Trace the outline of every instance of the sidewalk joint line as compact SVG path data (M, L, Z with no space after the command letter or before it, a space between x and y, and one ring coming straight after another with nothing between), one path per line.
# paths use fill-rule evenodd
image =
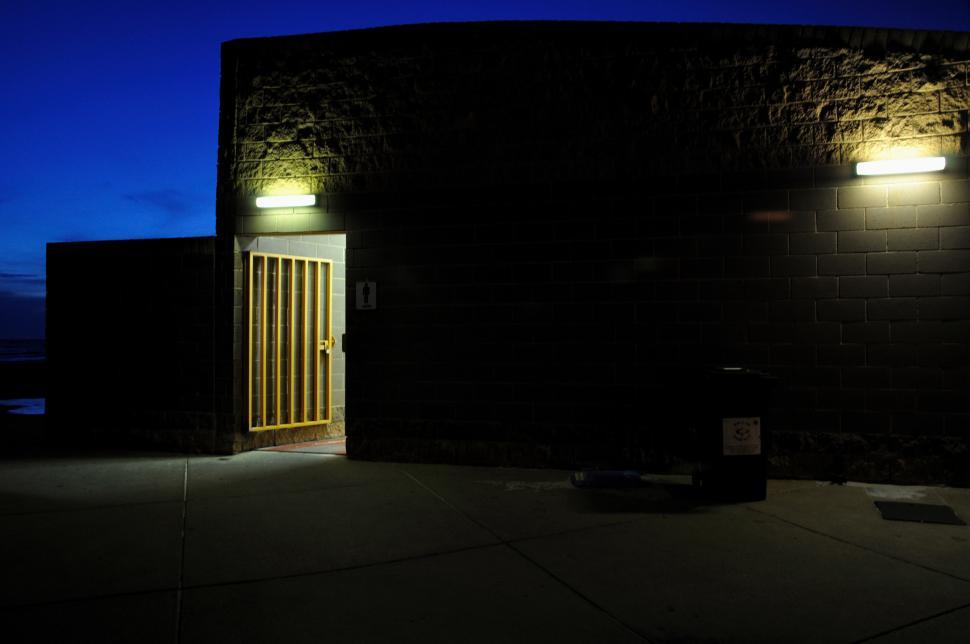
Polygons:
M970 583L970 579L942 570L916 562L860 544L836 536L795 522L778 516L769 512L746 505L747 510L770 517L789 525L852 547L902 563L923 569L930 572L946 576L959 581Z
M391 559L327 569L297 572L281 575L207 583L185 585L183 590L198 590L256 583L278 581L361 570L425 559L482 549L494 547L499 544L488 543L428 553L413 555Z
M564 587L575 595L606 616L623 629L644 641L649 643L651 640L643 633L621 619L611 611L604 606L600 604L546 567L534 560L516 546L514 543L506 542L505 545L515 553Z
M580 527L501 541L501 543L488 543L402 557L398 558L341 567L299 572L281 575L196 584L182 584L182 590L201 590L226 586L239 585L345 572L413 561L514 544L575 533L636 523L642 519L633 519L619 522ZM178 587L162 587L157 588L61 598L42 601L0 605L0 612L30 607L53 606L73 603L168 592L178 592Z
M402 473L460 515L479 526L497 539L503 545L524 560L611 620L626 631L646 642L650 642L649 638L622 620L615 614L533 559L517 548L513 542L502 537L488 526L457 507L432 488L407 471L398 468Z
M872 641L878 638L924 623L937 619L956 612L970 608L970 602L953 608L938 612L934 614L921 618L900 626L889 629L855 641L853 644L860 644L866 642Z
M175 639L175 644L179 644L181 637L181 619L183 586L185 562L186 538L188 477L189 460L186 456L183 477L182 509L181 524L178 584L176 592Z
M433 496L457 513L481 528L502 544L506 544L509 542L499 535L487 525L464 512L442 496L435 490L418 479L410 473L402 469L398 468L399 471Z
M194 584L183 584L179 587L167 587L61 598L34 602L0 605L0 612L29 608L61 605L159 593L199 590L276 581L346 572L397 564L484 549L497 547L502 544L488 543L390 559L335 568L322 569L272 576Z
M67 513L95 511L98 510L107 510L125 508L178 503L180 499L173 499L150 501L141 501L125 503L118 503L77 507L56 508L44 510L36 510L20 512L6 513L0 513L0 519L11 517L25 517Z

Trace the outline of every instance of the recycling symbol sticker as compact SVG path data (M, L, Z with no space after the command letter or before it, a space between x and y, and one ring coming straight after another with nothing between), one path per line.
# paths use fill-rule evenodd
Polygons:
M723 440L723 455L761 455L762 447L760 423L760 417L744 417L742 418L722 418Z

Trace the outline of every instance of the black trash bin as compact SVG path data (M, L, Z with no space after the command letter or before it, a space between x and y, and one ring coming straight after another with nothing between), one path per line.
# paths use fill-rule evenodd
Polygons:
M710 498L727 501L746 501L765 500L766 494L768 429L765 423L765 414L770 404L775 379L761 372L737 367L720 367L704 372L695 417L699 461L694 480Z

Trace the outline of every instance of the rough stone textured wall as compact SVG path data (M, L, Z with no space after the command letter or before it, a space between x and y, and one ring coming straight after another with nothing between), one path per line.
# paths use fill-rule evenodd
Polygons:
M424 26L226 43L224 57L218 228L222 234L346 229L348 236L348 283L367 278L379 282L380 309L349 312L348 446L356 456L537 464L622 460L655 464L688 449L691 409L705 405L696 374L707 364L736 364L768 370L780 380L772 413L772 464L777 473L876 479L967 481L970 296L970 192L966 145L970 91L966 34L859 29L682 25L512 23ZM943 173L892 179L857 178L852 163L895 154L946 155L949 167ZM318 194L319 208L258 214L250 205L256 195L296 191Z
M295 186L320 194L368 193L386 190L537 183L628 181L654 187L676 176L693 191L701 179L707 192L719 188L700 173L838 164L873 158L891 146L912 145L924 153L961 155L967 101L966 34L712 25L510 24L384 29L227 43L225 71L235 88L231 109L233 136L224 143L225 179L235 197L273 193Z
M193 238L47 244L47 334L49 377L46 430L61 442L126 444L207 452L215 450L217 438L214 337L215 299L214 238Z

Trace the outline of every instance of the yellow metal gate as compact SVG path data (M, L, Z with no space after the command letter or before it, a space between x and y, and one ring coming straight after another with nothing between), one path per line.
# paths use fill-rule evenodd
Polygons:
M248 425L252 431L271 430L329 423L331 419L331 352L334 346L331 327L331 300L332 264L329 260L250 252L247 264L247 375Z

